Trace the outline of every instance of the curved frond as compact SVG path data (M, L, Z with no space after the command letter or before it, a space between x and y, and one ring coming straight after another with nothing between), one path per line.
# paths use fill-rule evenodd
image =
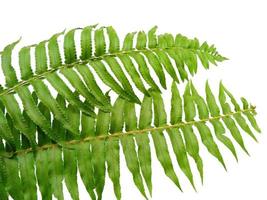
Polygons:
M147 34L143 31L127 34L121 46L117 32L111 27L103 27L89 26L82 29L78 28L54 34L50 39L31 46L22 47L18 53L20 73L16 73L14 65L12 61L14 49L20 40L6 46L1 54L1 65L5 81L5 87L0 85L0 99L18 131L22 133L29 141L33 148L37 145L35 141L35 134L28 125L19 105L20 100L27 115L50 139L60 144L60 139L49 126L49 122L39 108L31 93L33 88L37 99L45 105L68 132L66 133L74 136L78 134L71 124L71 119L63 106L58 103L52 94L50 86L70 104L90 116L96 116L91 107L96 107L106 112L110 112L111 106L109 100L105 95L96 80L96 75L106 85L124 99L136 103L141 103L136 93L135 88L149 97L148 86L157 91L161 88L166 88L166 74L170 75L174 81L178 82L189 78L189 74L194 75L197 71L197 58L205 68L209 68L209 63L215 63L225 60L216 50L213 45L209 46L205 41L202 45L197 39L190 39L179 34L174 37L170 34L156 35L156 27L152 28ZM14 149L19 149L18 141L13 138L3 114L0 112L0 117L4 136ZM159 83L152 78L151 73L152 68L155 73ZM80 47L75 39L75 35L80 38ZM81 51L81 56L77 52L78 47ZM85 103L80 99L86 98Z
M152 194L152 185L151 148L155 148L156 156L166 175L178 188L182 190L182 184L178 174L173 167L173 161L170 155L170 148L172 148L180 168L195 189L195 175L191 170L192 164L187 157L193 157L202 181L204 177L204 167L199 146L203 145L211 155L217 159L226 170L226 165L217 142L221 143L230 150L234 157L238 158L235 149L237 144L247 153L243 138L242 130L255 140L255 135L252 130L260 131L255 119L255 107L248 104L246 99L242 98L242 106L225 87L221 82L219 89L219 95L217 100L206 82L206 97L201 96L191 81L186 86L182 96L174 81L171 87L172 94L170 114L167 113L161 94L155 89L148 89L149 96L144 96L141 107L119 96L112 107L111 112L105 112L99 109L96 117L88 116L77 107L67 103L60 94L56 99L57 104L66 111L66 116L72 119L70 125L78 134L68 134L69 130L64 128L62 123L56 118L54 113L42 102L37 99L35 92L31 95L38 108L49 122L48 126L64 143L60 145L56 144L43 130L40 126L35 126L28 116L26 111L22 114L30 131L37 131L38 141L35 148L31 147L26 135L22 137L20 149L13 153L13 157L0 156L0 189L1 199L7 199L8 195L15 199L36 199L37 190L36 183L38 183L43 199L50 199L53 194L59 199L64 199L62 191L62 181L65 180L66 185L73 199L79 199L79 193L77 183L77 172L79 171L91 199L101 199L107 174L113 182L114 190L117 199L121 199L120 166L120 154L123 153L129 171L132 175L134 183L142 195L147 198L147 190ZM13 123L3 107L2 112L6 117L5 126L10 127L10 133L15 141L20 132L20 126L9 126ZM13 152L8 143L0 143L0 152ZM10 141L9 136L0 131L3 141ZM167 146L166 138L171 140L171 146ZM140 117L136 114L140 107ZM115 50L117 45L113 44ZM103 51L99 49L98 54ZM105 98L109 99L107 93ZM151 141L155 146L150 145Z

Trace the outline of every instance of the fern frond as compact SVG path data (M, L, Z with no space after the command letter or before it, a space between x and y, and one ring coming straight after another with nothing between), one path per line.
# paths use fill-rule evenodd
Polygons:
M174 81L172 85L171 111L168 118L161 94L153 89L148 89L150 97L145 95L141 104L140 117L136 117L137 107L134 103L118 97L113 106L111 112L98 111L96 118L85 114L76 107L70 104L66 108L68 117L72 119L71 126L78 131L81 120L81 130L78 135L67 134L68 130L63 128L63 124L54 117L50 128L57 133L57 137L63 138L64 144L60 146L54 142L37 125L38 143L36 149L31 148L29 142L23 139L21 149L15 152L11 158L1 156L0 185L1 199L7 199L8 194L15 199L36 199L36 179L44 199L50 199L53 194L59 199L64 199L62 191L62 184L63 178L73 199L79 199L79 195L77 183L77 171L79 170L84 183L91 199L101 199L107 173L112 181L117 199L121 199L120 173L120 153L124 154L127 166L132 175L134 183L143 196L147 198L146 189L152 194L152 179L150 135L152 138L157 157L167 177L181 189L179 178L173 167L173 163L168 148L166 139L169 138L179 166L195 189L195 182L188 156L194 159L202 181L204 176L202 159L200 153L199 146L203 144L211 155L215 157L225 169L226 165L217 144L217 140L227 147L237 159L234 143L236 143L247 153L240 128L254 139L256 138L250 127L253 127L256 131L260 131L255 119L255 107L248 104L246 100L242 98L243 108L221 82L219 89L218 103L211 90L208 83L206 83L206 97L201 97L191 81L186 86L182 97ZM53 114L42 102L38 101L38 107L49 121ZM59 95L56 102L62 107L66 107L66 101ZM0 143L1 151L11 152L11 148L6 144ZM11 134L15 137L21 133L10 126ZM1 136L6 142L7 138L3 138L4 135L1 131ZM230 133L229 137L227 133L226 128ZM36 127L29 124L32 129ZM200 135L200 142L197 135ZM36 175L34 170L36 166ZM50 178L44 179L50 175Z
M70 119L62 106L54 99L48 86L44 81L45 80L69 103L90 116L95 116L94 112L91 108L92 106L108 112L111 108L109 101L96 81L96 73L102 81L107 86L123 98L131 102L140 103L140 101L133 89L133 85L145 95L149 95L145 82L155 90L160 91L160 86L166 89L165 73L167 72L176 82L183 81L189 77L189 73L193 76L197 71L197 58L199 58L205 68L209 68L209 63L217 64L215 63L225 60L216 50L213 45L209 46L206 42L200 45L198 39L189 39L179 34L174 37L170 34L156 35L156 27L152 28L147 34L142 31L138 33L136 38L134 33L127 34L121 47L119 38L115 30L111 27L105 27L97 28L93 25L82 29L72 29L65 34L65 31L55 34L48 41L43 41L35 45L27 46L20 49L18 54L19 60L20 77L18 78L12 63L12 53L19 40L5 47L1 55L1 65L5 79L5 87L0 85L0 99L13 121L15 127L29 140L32 147L36 147L35 137L22 114L17 99L14 95L17 94L22 103L24 110L33 122L41 128L53 141L60 142L54 132L49 126L49 122L41 112L31 95L30 87L31 85L36 94L36 98L40 100L53 114L56 119L62 123L64 128L68 130L70 134L78 134L70 124ZM18 149L19 145L8 129L4 128L6 130L5 137L10 144L14 149ZM81 55L77 55L77 41L75 41L75 36L79 30ZM152 67L158 78L160 85L153 80L148 66ZM0 114L0 119L2 119L2 127L6 127L7 123L2 112ZM65 82L62 76L70 83L71 87ZM81 97L86 98L86 102L81 102ZM63 38L63 44L59 42L59 38ZM130 77L131 81L127 78L126 74ZM179 79L176 70L180 76Z

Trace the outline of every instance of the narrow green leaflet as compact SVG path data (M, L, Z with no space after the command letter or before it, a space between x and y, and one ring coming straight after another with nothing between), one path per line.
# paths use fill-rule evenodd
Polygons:
M138 156L142 173L143 176L146 182L150 194L152 194L152 185L151 178L152 174L151 165L151 160L150 141L148 136L148 132L147 132L143 134L137 134L136 133L135 138L138 148ZM139 128L140 130L151 127L152 119L152 98L145 96L144 97L141 106L140 116L139 121ZM136 112L133 112L135 113L131 114L136 116Z
M50 177L51 171L51 167L49 163L49 155L47 151L39 151L36 156L36 176L37 174L38 183L42 197L42 199L47 200L51 200L52 198L52 193Z
M157 47L157 38L156 34L155 34L157 30L157 26L155 26L151 28L148 33L148 46L149 48L153 48Z
M256 141L257 141L256 137L255 136L248 125L247 124L245 118L240 114L242 113L236 113L235 112L234 117L239 126L249 135ZM231 100L231 101L235 108L235 111L240 111L240 107L234 97L223 85L222 83L221 86L223 90L228 96Z
M157 36L158 42L158 46L163 49L168 47L168 44L165 37L163 37L165 36L161 34Z
M207 55L206 54L206 53L199 51L197 51L197 54L202 64L205 69L209 69L209 60Z
M64 51L65 59L65 63L68 64L75 62L77 59L76 51L75 40L75 31L78 29L73 29L66 33L66 35L64 37Z
M83 143L75 146L77 150L77 152L78 166L81 177L86 189L90 196L92 200L96 200L96 196L94 192L95 183L93 171L92 158L92 154L90 151L90 144L88 143Z
M97 29L95 32L94 38L95 40L95 56L97 57L103 55L106 51L106 46L104 34L103 28L99 28L101 29Z
M81 177L82 180L92 200L96 200L96 196L94 191L95 185L94 174L92 160L92 153L90 148L91 144L90 142L84 142L86 143L81 143L74 146L77 150L77 156L78 166ZM84 114L82 114L81 119L81 139L85 139L85 138L90 136L94 136L95 132L95 118L90 117Z
M64 166L64 178L67 187L73 200L79 200L79 196L77 178L77 154L75 150L66 148L63 148ZM69 119L73 119L70 122L73 128L77 130L77 132L79 131L80 119L80 112L78 109L71 105L67 106L67 111ZM65 136L67 137L67 141L69 140L78 139L78 135L77 137L73 137L70 133Z
M29 47L25 47L21 49L19 53L19 67L20 65L21 78L22 80L26 80L30 78L33 74L31 67L30 52L31 48Z
M232 153L236 159L236 160L238 159L237 156L235 148L232 142L225 134L225 129L222 123L217 119L216 120L212 120L211 123L213 126L217 139L227 147ZM206 89L205 87L206 93L206 100L210 113L212 117L215 117L220 115L220 110L217 104L214 96L212 92L208 83L207 81L206 84Z
M190 156L194 159L201 177L202 183L203 181L203 163L201 158L199 154L199 146L197 138L193 131L193 129L191 125L186 125L182 127L182 130L185 141L187 151ZM189 84L187 84L183 97L184 101L184 105L185 119L187 122L194 121L194 118L196 114L195 106L193 100L193 99L190 93L190 89Z
M137 187L141 193L147 199L146 195L142 178L137 154L135 148L135 143L133 135L128 135L130 136L122 136L121 138L121 142L123 149L124 154L126 161L127 166L130 171L132 174L134 182ZM129 131L137 130L137 120L135 114L135 109L134 104L129 102L125 102L124 112L125 124L127 133Z
M124 51L128 51L133 49L133 42L135 34L136 33L129 33L125 36L122 49Z
M148 93L144 85L139 73L138 72L135 67L130 57L126 55L120 55L119 57L123 64L126 70L130 76L132 80L138 89L143 93L147 95L148 95Z
M223 120L226 126L229 130L231 133L233 137L243 150L248 154L249 154L246 148L242 137L240 132L233 119L229 117L224 117ZM223 88L222 84L220 84L219 93L219 100L224 114L227 114L231 112L231 110L230 106L226 101L226 97Z
M91 142L92 146L92 160L94 168L95 185L97 194L98 195L98 199L102 199L102 195L104 187L105 181L105 173L106 169L105 164L105 141L103 140L95 140ZM95 134L97 136L103 135L107 135L108 134L110 118L110 113L106 113L100 110L98 114L97 119Z
M46 46L45 47L46 43L45 41L41 42L37 45L36 44L35 51L35 61L36 71L35 69L36 74L41 74L45 72L46 72L46 71L48 67L47 63Z
M97 62L91 62L90 64L94 69L103 82L108 86L114 91L118 94L122 96L124 98L130 101L134 101L134 102L138 103L140 102L136 102L136 99L133 99L131 95L130 95L124 90L123 89L116 81L107 71L104 64L100 61L95 61Z
M168 56L165 52L160 50L156 50L155 52L157 55L159 60L163 65L168 73L173 79L175 81L179 83L178 77L174 68Z
M164 169L165 173L177 186L181 191L181 187L179 181L173 168L172 162L169 153L166 141L164 135L162 131L154 131L152 134L153 142L154 140L154 145L158 159ZM163 103L163 100L159 94L160 93L152 92L154 109L154 123L156 127L164 125L166 125L166 114Z
M37 192L35 176L34 163L34 158L32 153L26 153L28 154L23 154L19 156L18 155L18 160L20 172L22 188L24 199L30 199L34 200L35 199L37 200Z
M172 94L171 105L171 121L170 119L171 124L175 124L183 122L182 121L182 116L183 112L182 108L183 108L182 104L182 100L178 89L175 82L173 82L172 85L171 90Z
M191 85L187 84L185 89L183 97L184 103L184 107L185 119L187 122L194 121L194 119L196 115L196 110L193 99L190 92L190 86Z
M109 48L109 52L112 53L118 52L120 48L120 45L119 38L115 30L112 26L108 26L110 27L107 27L107 31L109 38L110 43Z
M121 199L121 195L120 174L120 151L119 140L116 138L111 138L106 140L106 159L108 167L108 170L109 176L113 183L114 190L115 196L116 194L117 199ZM112 134L122 132L123 128L123 116L124 102L121 98L117 98L113 106L112 113L111 112L110 133Z
M189 50L186 50L182 52L182 56L184 57L185 63L187 66L192 76L196 73L197 73L197 58L195 54Z
M189 161L187 155L186 149L180 130L177 128L173 129L167 129L168 134L170 138L174 152L176 156L177 161L180 167L183 172L187 177L194 188L195 188L194 184L193 175L191 170ZM182 100L181 98L175 82L173 82L172 84L172 88L171 109L171 125L181 123L182 117Z
M92 31L93 27L92 26L88 26L84 28L81 33L81 42L80 40L81 46L81 60L85 60L90 58L92 55Z
M129 94L137 101L135 102L140 102L140 101L137 96L136 96L130 83L123 71L120 65L116 59L112 57L109 57L104 60L108 63L108 64L110 68L114 74L120 82L124 89L129 92Z
M198 141L195 134L194 133L192 127L189 125L185 125L187 126L182 127L182 130L185 142L186 149L188 153L194 160L197 166L202 182L203 182L203 162L199 154L199 146Z
M140 54L136 53L133 53L129 55L137 62L140 73L145 81L146 81L149 86L155 90L159 91L160 93L160 90L156 83L155 82L150 74L150 72L145 60L144 56Z
M19 175L18 162L16 158L14 159L12 159L4 158L6 173L6 183L5 183L7 191L14 200L23 200L24 198L22 187Z
M238 113L234 114L234 117L239 126L249 135L257 142L257 140L256 136L255 136L250 128L246 122L245 118L240 114L242 113Z
M51 186L54 196L60 200L64 200L63 191L63 187L62 182L64 178L63 173L64 175L64 164L62 158L62 153L61 149L55 147L55 148L48 149L47 152L49 160L50 173L51 179ZM53 123L52 121L52 126L56 133L59 140L64 140L66 136L66 129L63 128L61 123L58 120L54 118ZM58 95L56 100L61 107L65 109L65 101L62 96Z
M211 154L216 157L226 170L226 167L224 161L217 145L214 140L210 130L204 121L203 123L199 123L195 124L199 132L203 143ZM192 96L197 107L200 119L205 120L203 119L208 119L209 115L208 110L208 108L203 98L199 95L194 86L192 82L190 82L191 89L192 93Z
M220 152L218 147L213 138L210 130L205 123L198 123L200 124L196 124L196 126L201 136L202 141L203 143L211 154L216 157L226 170L226 167L222 156Z
M161 86L165 89L167 88L166 83L165 72L164 74L163 68L159 60L155 54L153 52L147 51L148 52L144 52L144 54L148 60L149 64L151 65L155 72L158 78L160 83L161 83Z
M59 49L58 41L57 41L59 36L63 34L65 32L61 32L61 33L54 34L49 40L48 45L48 53L49 57L50 65L52 68L57 68L61 66L62 64L62 60Z
M34 153L30 153L20 154L21 155L17 156L18 160L20 174L21 182L24 198L25 199L35 199L37 200L37 192L36 181L34 164L35 164L34 158L36 154L36 152L32 152ZM26 120L26 122L32 131L32 132L36 132L36 126L33 121L31 121L29 117L26 113L27 112L23 111L23 115ZM21 148L24 149L30 148L30 143L26 137L22 135L21 142Z
M168 52L168 53L171 58L174 59L176 66L177 69L179 73L180 77L182 81L187 80L188 80L188 74L186 70L185 69L184 64L185 66L184 62L181 52L177 50L173 49L170 49L166 51Z
M79 73L83 78L87 87L88 87L90 91L97 100L98 102L102 102L102 103L107 110L111 109L111 106L109 101L105 95L103 93L96 81L93 74L92 73L89 68L89 66L83 65L80 65L76 66L76 68Z
M253 114L250 112L244 112L244 116L245 114L247 118L250 122L252 126L256 131L260 133L261 131L256 121L254 115L257 113L253 113ZM243 106L243 108L244 110L249 108L248 103L248 102L243 96L241 99Z
M63 175L64 167L62 159L62 153L60 149L56 148L53 148L46 150L48 155L50 166L51 164L51 171L50 175L51 181L51 186L53 193L56 198L60 200L64 200L63 193L63 185L62 187Z
M175 45L175 40L172 34L165 33L164 35L163 33L163 36L167 44L167 46L172 47L176 46Z
M15 70L12 65L12 52L14 48L19 42L20 40L17 41L5 47L1 55L1 65L3 72L3 73L5 77L6 86L8 87L12 87L13 86L18 82Z
M138 31L137 39L136 48L139 50L145 49L146 47L147 41L147 37L144 31L140 31L139 33Z
M42 198L42 199L47 200L51 200L52 198L52 191L50 178L51 168L52 167L49 163L49 155L46 150L42 150L37 152L36 157L36 175ZM51 141L45 134L40 127L37 127L38 142L38 146L40 147L46 144L51 142ZM49 126L51 126L51 116L50 112L47 107L43 106L45 105L39 102L38 107L40 110L44 115L49 122Z

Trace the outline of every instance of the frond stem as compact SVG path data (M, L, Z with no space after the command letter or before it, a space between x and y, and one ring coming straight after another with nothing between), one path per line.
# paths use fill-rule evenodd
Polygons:
M238 110L240 111L230 112L230 113L217 116L211 117L204 119L200 119L196 121L181 122L176 124L171 125L169 124L163 126L146 128L141 130L134 130L126 132L118 132L113 134L96 136L97 137L87 137L80 140L74 140L68 141L64 143L66 146L71 145L97 140L104 140L122 137L124 136L133 135L144 134L149 132L152 133L156 131L161 131L169 129L180 128L184 126L191 125L195 125L195 124L208 122L225 118L230 117L236 114L241 113L251 112L255 111L256 107L252 106L250 108L244 109ZM36 151L46 150L46 149L58 147L60 146L57 144L48 144L36 148ZM19 150L13 153L17 155L28 153L33 151L32 147L27 149L21 150Z
M161 48L157 47L155 48L148 48L140 50L136 49L129 50L125 51L120 51L115 53L111 53L105 54L101 56L94 56L86 60L79 60L73 63L69 64L64 64L56 68L52 68L42 73L33 75L32 77L26 80L22 80L20 81L12 87L4 89L0 92L0 97L9 94L15 93L15 90L23 86L31 85L30 84L31 82L35 80L40 80L45 79L47 75L58 71L59 70L66 68L72 68L79 65L85 65L96 60L102 60L106 58L107 57L116 57L120 55L135 53L153 52L159 50L164 50L173 49L182 50L197 51L201 51L201 49L196 49L180 47L173 47ZM218 56L220 55L214 54L214 56Z

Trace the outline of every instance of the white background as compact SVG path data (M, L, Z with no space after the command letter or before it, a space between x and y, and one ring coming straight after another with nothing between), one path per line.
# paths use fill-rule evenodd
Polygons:
M35 43L48 38L51 34L61 31L66 28L82 27L98 23L102 25L113 25L121 36L125 33L142 29L147 30L157 24L160 32L181 33L189 37L198 37L202 42L206 40L210 43L214 43L220 52L230 59L207 71L201 70L193 79L199 90L203 91L205 79L209 79L213 88L217 90L219 81L223 80L226 86L238 97L244 96L257 106L258 115L257 119L262 129L262 135L258 136L259 143L257 144L246 136L244 138L251 156L246 155L236 146L239 157L239 163L235 162L228 151L223 148L221 149L229 169L226 173L216 160L208 154L205 148L201 147L201 153L204 161L205 181L202 187L195 171L198 193L194 192L184 177L180 172L176 163L174 163L175 168L181 176L180 181L183 187L184 193L180 192L166 177L156 158L153 149L153 200L169 199L174 200L178 199L185 200L223 200L227 199L258 200L267 200L266 182L267 178L267 139L266 135L267 127L267 94L266 90L267 82L267 63L266 59L267 33L266 29L267 9L266 1L254 0L224 0L220 1L212 0L173 0L155 1L136 0L132 1L120 0L109 0L105 1L99 0L92 1L88 0L65 0L61 1L49 0L44 1L28 0L9 0L0 2L0 49L22 36L24 45ZM131 176L125 165L124 159L122 156L121 179L123 200L136 200L143 199L133 184ZM104 200L110 200L115 199L111 182L108 177L104 192ZM88 199L87 193L81 183L81 200ZM69 193L65 190L66 195L69 200Z

